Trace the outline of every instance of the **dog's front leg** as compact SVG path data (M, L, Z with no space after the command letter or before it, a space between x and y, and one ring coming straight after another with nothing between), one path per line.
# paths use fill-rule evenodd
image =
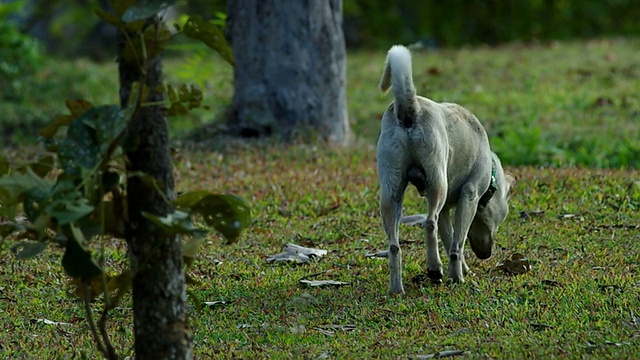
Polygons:
M438 221L438 227L440 238L442 242L447 255L448 255L451 247L453 233L453 229L450 214L450 210L446 207L440 214ZM460 256L462 266L463 274L467 274L470 270L465 260L463 251Z
M462 187L460 196L455 213L454 232L452 241L449 247L449 259L448 274L450 279L455 283L460 283L464 282L464 273L469 270L464 259L464 243L475 214L479 198L477 187L473 184L467 184Z

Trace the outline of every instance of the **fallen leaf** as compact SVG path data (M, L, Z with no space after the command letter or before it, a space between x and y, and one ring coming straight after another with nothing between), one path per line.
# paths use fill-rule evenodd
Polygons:
M71 323L59 322L52 321L45 318L39 318L37 319L31 319L31 322L34 323L43 323L47 325L64 326L68 326L72 325Z
M375 253L369 253L365 254L365 257L385 258L389 257L388 256L388 251L386 250Z
M219 307L230 304L229 303L229 301L222 300L218 301L213 301L203 302L202 304L207 306L210 307Z
M353 324L340 325L336 324L326 324L328 325L323 325L314 327L314 329L325 335L329 336L333 336L337 330L346 332L348 331L352 331L356 329L356 326Z
M442 351L435 353L424 355L416 355L412 358L418 360L437 358L448 357L452 357L456 356L463 355L465 351L461 350L444 350L446 351Z
M496 267L496 269L502 271L507 274L512 275L520 275L528 272L531 270L531 266L527 258L525 258L522 254L516 253L509 258L500 263Z
M335 330L347 331L351 331L356 329L356 325L354 324L328 324L324 325L318 326L316 328L328 329Z
M290 332L293 334L301 334L305 332L306 331L306 327L303 325L298 325L290 327Z
M301 283L311 287L332 286L342 286L350 284L348 282L344 282L331 280L309 280L303 279L299 281Z
M317 249L300 246L292 243L289 243L285 245L282 253L270 256L265 260L269 263L276 262L289 262L297 264L301 264L306 263L312 260L320 259L329 252L326 250Z
M527 219L530 217L542 217L545 215L545 211L538 209L532 211L526 212L528 211L521 211L519 214L521 219Z

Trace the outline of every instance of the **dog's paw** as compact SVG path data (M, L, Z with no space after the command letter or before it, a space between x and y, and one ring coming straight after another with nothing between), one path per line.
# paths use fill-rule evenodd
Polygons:
M399 288L393 288L390 286L387 291L387 294L390 296L402 296L406 293L401 285Z
M429 279L431 283L438 284L442 283L442 281L443 275L441 270L427 270L427 276Z
M448 273L449 280L454 283L463 283L464 279L462 261L458 260L451 260L449 264Z
M450 277L449 280L450 283L455 284L461 284L465 282L464 277Z
M466 262L466 261L463 260L462 263L462 270L464 275L466 275L470 273L470 269Z

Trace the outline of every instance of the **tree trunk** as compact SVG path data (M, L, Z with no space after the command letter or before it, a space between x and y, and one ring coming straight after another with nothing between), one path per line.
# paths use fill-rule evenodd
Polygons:
M231 131L243 137L253 137L275 135L286 141L302 138L307 140L317 136L332 143L345 144L349 141L349 128L346 104L346 53L342 25L342 0L228 0L228 6L230 35L236 63L234 76L235 90L228 124Z
M172 205L165 200L174 198L174 183L168 138L167 124L160 106L144 106L138 108L127 129L127 172L129 176L127 186L129 219L126 237L129 248L130 263L133 276L133 307L135 334L135 353L137 359L189 359L193 357L191 339L187 318L185 282L181 252L181 241L177 236L165 234L142 216L142 212L165 215L173 211ZM162 84L162 60L160 56L147 60L146 77L135 61L122 55L127 39L123 33L118 34L118 44L120 84L120 99L122 107L126 107L134 82L145 82L151 90L148 98L142 102L162 102L163 94L155 89ZM145 184L137 173L143 173L154 179L159 186L150 186L148 180ZM147 19L147 26L158 26L159 18ZM135 38L135 34L129 34L129 38Z

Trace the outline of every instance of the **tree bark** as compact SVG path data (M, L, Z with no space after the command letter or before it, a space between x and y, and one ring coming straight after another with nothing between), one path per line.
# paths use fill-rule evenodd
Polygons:
M298 139L311 139L316 136L333 143L346 144L350 136L346 104L346 53L342 25L342 0L228 0L229 30L236 63L234 72L235 90L228 122L231 132L244 137L252 137L276 135L287 141Z
M141 215L143 211L163 216L172 212L174 207L166 201L174 198L174 182L168 142L168 128L161 106L141 106L136 112L128 127L126 148L128 181L127 185L129 222L126 235L133 278L133 308L135 333L135 353L137 359L189 359L193 357L191 336L187 319L185 280L181 252L181 241L176 235L166 235ZM149 97L141 102L158 102L163 100L163 93L158 91L158 86L162 84L162 60L160 56L145 60L149 63L144 72L137 62L122 55L128 37L121 31L118 36L118 43L121 107L126 108L134 82L146 83L150 90ZM154 179L159 186L151 186L140 177L139 173L143 173ZM159 26L159 18L147 19L146 26ZM128 34L131 39L135 34Z

